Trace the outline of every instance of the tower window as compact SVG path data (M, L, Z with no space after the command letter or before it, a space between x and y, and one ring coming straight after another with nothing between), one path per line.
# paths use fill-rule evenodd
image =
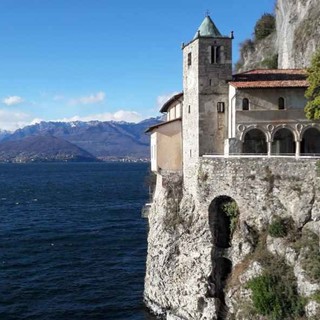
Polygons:
M191 110L191 106L189 104L188 108L188 112L190 115Z
M278 109L280 110L284 110L285 108L285 101L283 97L280 97L278 100Z
M211 64L215 64L224 63L224 47L222 46L210 46L210 62Z
M192 54L190 53L188 53L188 65L189 67L192 63Z
M246 98L245 97L242 101L242 110L247 111L245 110L249 110L249 100Z
M216 62L217 63L221 63L221 47L219 46L217 47L216 48L216 60L215 58Z
M224 113L225 111L225 103L223 102L218 102L217 105L217 112L220 113Z

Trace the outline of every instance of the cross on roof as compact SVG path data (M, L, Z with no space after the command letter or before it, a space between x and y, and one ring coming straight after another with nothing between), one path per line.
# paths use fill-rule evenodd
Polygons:
M208 10L207 9L205 15L208 16L210 15L210 11Z

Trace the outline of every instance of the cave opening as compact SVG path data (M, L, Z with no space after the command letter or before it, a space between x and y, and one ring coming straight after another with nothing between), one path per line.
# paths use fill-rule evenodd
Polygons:
M218 320L222 320L226 319L228 313L228 309L225 302L225 292L224 292L227 282L227 280L230 276L232 272L232 262L228 256L228 249L231 248L232 236L237 224L239 213L238 207L234 199L228 196L219 196L212 201L209 207L209 224L212 237L212 249L211 253L212 271L208 280L208 295L206 296L216 298L217 317Z

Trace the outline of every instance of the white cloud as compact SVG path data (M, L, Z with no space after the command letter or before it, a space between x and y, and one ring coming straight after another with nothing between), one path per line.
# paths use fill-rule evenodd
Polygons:
M167 102L170 98L179 93L180 92L175 91L170 93L162 95L161 95L157 97L157 108L158 110L161 109L161 108L165 102Z
M19 104L25 101L20 97L18 96L10 96L8 97L3 99L2 102L4 104L8 106Z
M41 119L34 119L28 114L21 112L14 112L0 109L0 129L12 131L23 127L30 124L36 123L41 121Z
M51 120L54 121L68 122L77 121L92 121L96 120L101 121L112 121L110 120L117 121L135 122L139 122L144 119L143 118L139 113L132 111L118 110L120 111L118 111L114 113L106 113L96 114L84 116L77 116L77 115L70 118L65 118L57 120Z
M72 98L69 102L70 105L77 105L81 104L83 105L99 103L104 101L106 96L104 92L101 91L95 94L92 94L88 96L81 97L73 99Z

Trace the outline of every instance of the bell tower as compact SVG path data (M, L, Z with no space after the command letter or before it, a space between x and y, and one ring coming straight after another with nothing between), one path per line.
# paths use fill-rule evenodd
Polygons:
M226 115L228 107L228 86L227 81L232 79L232 45L233 33L229 36L223 36L217 28L208 14L200 26L191 42L182 46L183 54L183 81L184 97L183 124L183 159L185 175L188 167L193 167L200 156L207 154L224 154L224 141L227 137L226 132Z

